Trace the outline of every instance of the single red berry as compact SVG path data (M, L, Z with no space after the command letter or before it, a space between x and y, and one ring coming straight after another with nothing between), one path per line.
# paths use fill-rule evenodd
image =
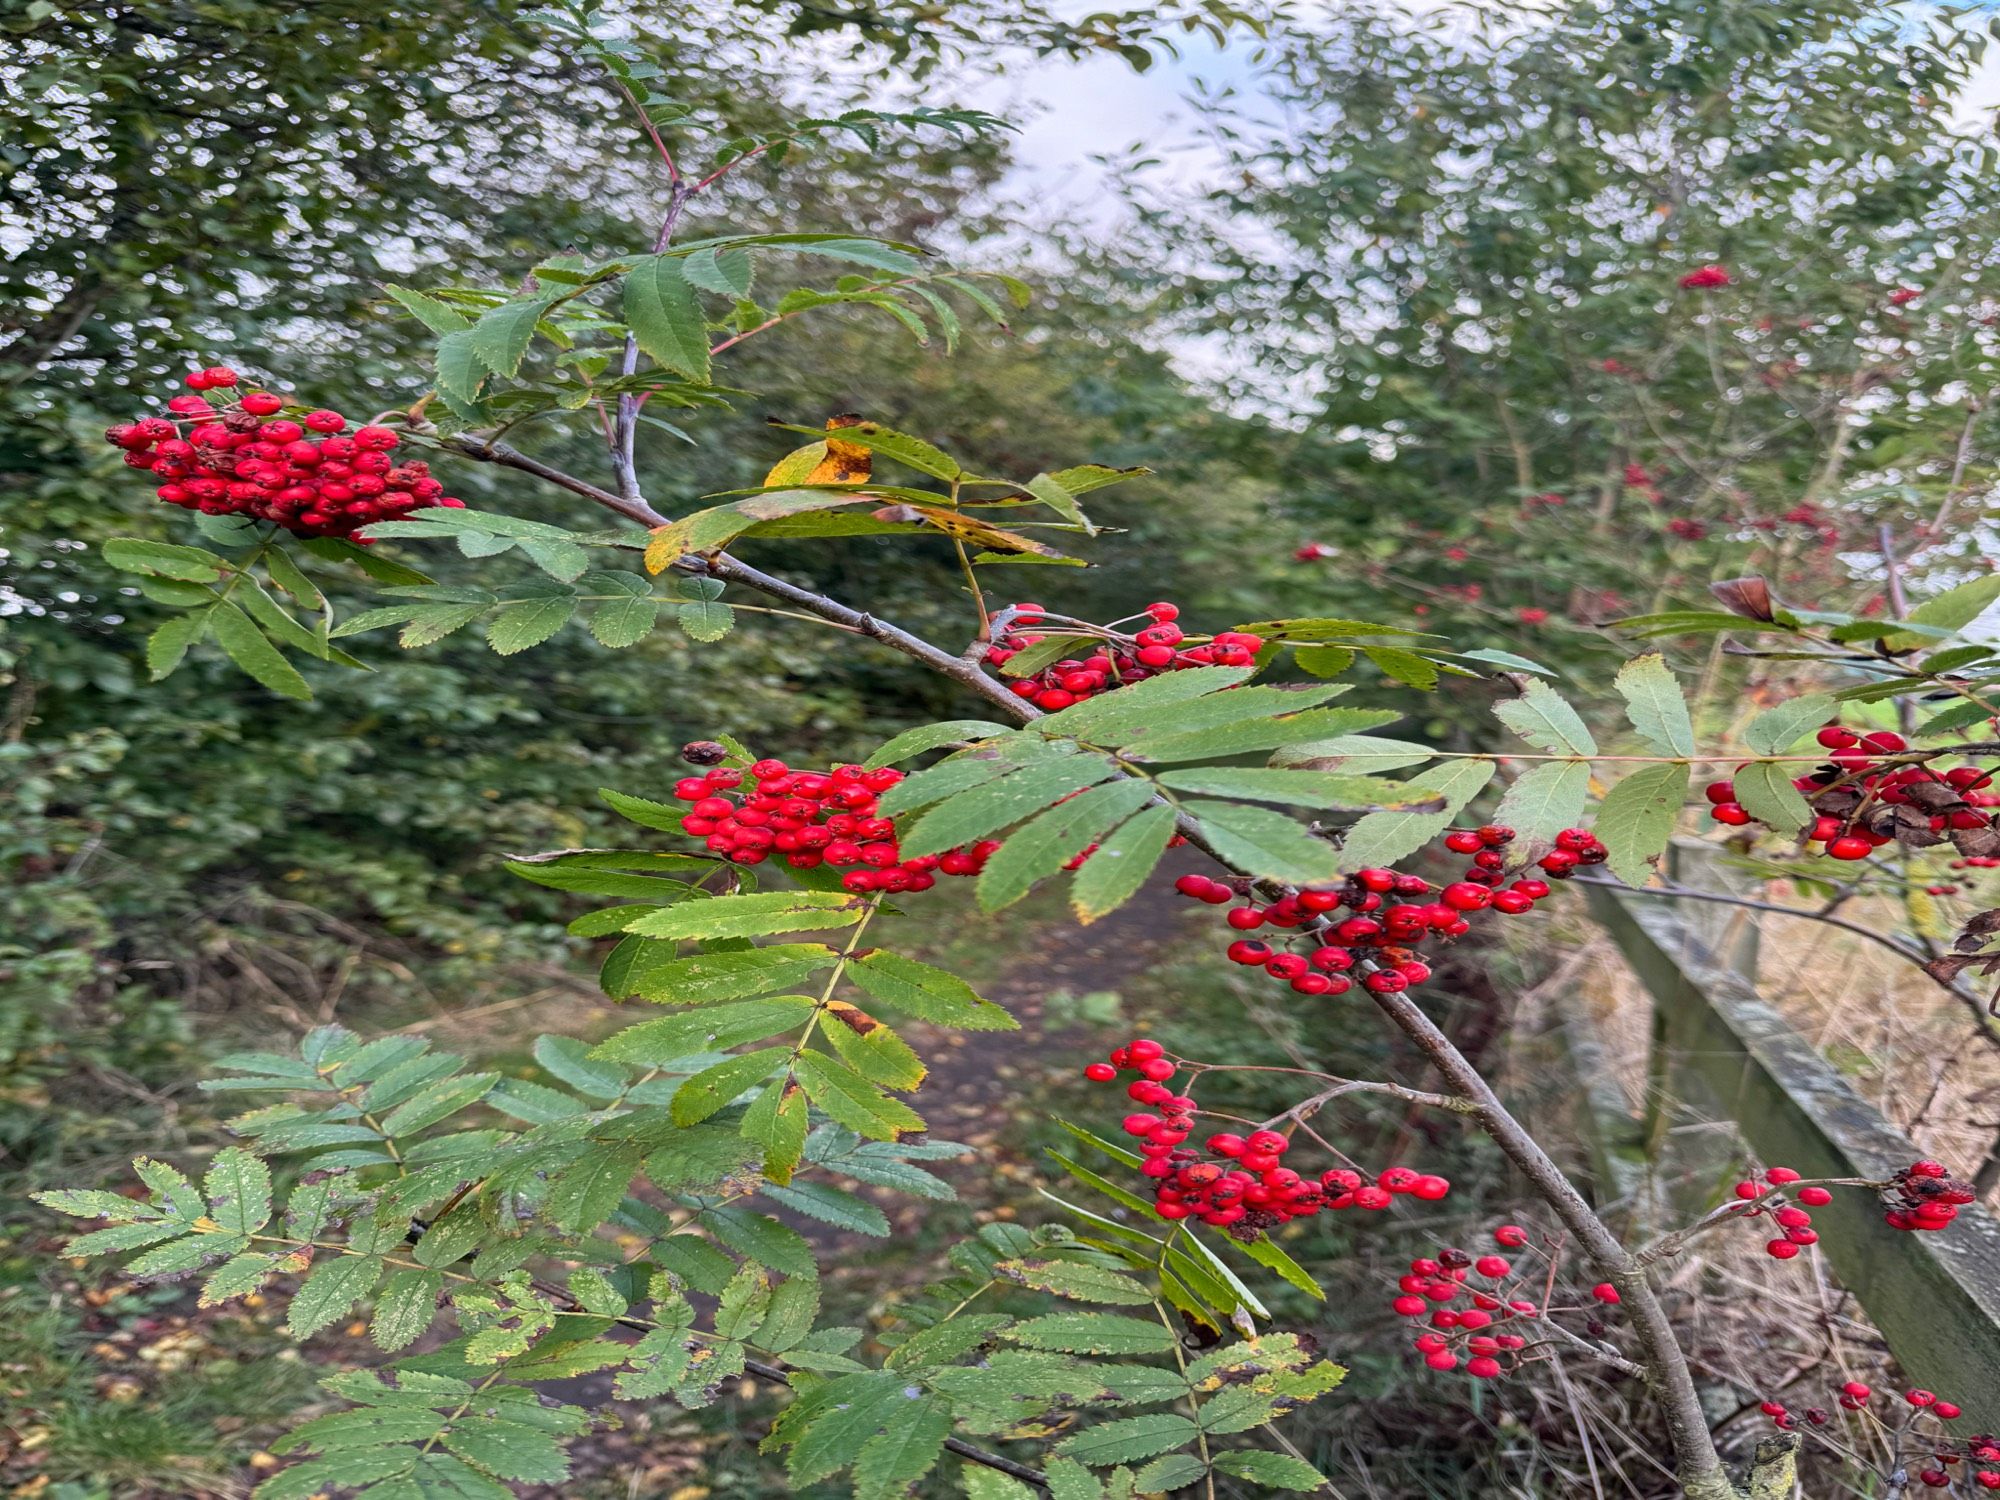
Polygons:
M1825 851L1830 857L1845 861L1863 860L1872 852L1873 846L1866 837L1850 834L1835 838L1828 842Z
M1807 1186L1799 1189L1795 1195L1799 1203L1811 1207L1825 1206L1832 1201L1832 1193L1828 1189L1818 1186Z
M1085 1078L1095 1082L1105 1082L1115 1080L1118 1070L1108 1063L1099 1062L1088 1065L1084 1070Z
M1952 1420L1961 1415L1961 1409L1957 1404L1943 1400L1938 1400L1933 1403L1931 1410L1933 1414L1942 1420Z
M1937 1399L1934 1393L1926 1389L1918 1388L1906 1392L1905 1398L1909 1405L1918 1408L1926 1408L1934 1405Z
M1590 1293L1595 1300L1606 1305L1616 1305L1622 1301L1619 1291L1612 1283L1604 1282L1592 1287Z

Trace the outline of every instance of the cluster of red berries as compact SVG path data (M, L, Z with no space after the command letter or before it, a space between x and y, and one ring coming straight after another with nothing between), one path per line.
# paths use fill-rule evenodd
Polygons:
M1515 1320L1539 1318L1542 1311L1534 1301L1516 1295L1514 1263L1496 1252L1475 1257L1460 1249L1447 1247L1409 1262L1409 1271L1399 1278L1390 1308L1397 1316L1425 1320L1430 1327L1413 1341L1428 1368L1444 1373L1463 1367L1475 1378L1495 1379L1518 1368L1527 1340L1502 1326ZM1529 1246L1528 1230L1508 1223L1493 1230L1494 1243L1502 1250L1518 1250ZM1607 1283L1593 1290L1598 1302L1617 1303L1618 1291Z
M1552 891L1547 879L1518 878L1505 886L1506 847L1517 836L1512 828L1490 825L1449 832L1442 841L1445 850L1474 857L1463 877L1435 891L1423 877L1382 868L1361 869L1339 886L1307 886L1262 906L1247 900L1250 881L1220 881L1198 873L1179 877L1174 888L1183 895L1215 906L1235 902L1225 917L1229 927L1245 933L1267 926L1295 933L1293 951L1279 951L1262 939L1238 938L1226 951L1231 962L1258 967L1303 995L1341 995L1353 987L1352 971L1373 994L1398 993L1430 978L1433 969L1413 949L1424 940L1457 938L1470 930L1470 918L1484 911L1521 916ZM1607 851L1587 829L1564 830L1538 865L1551 878L1567 879L1579 866L1603 862Z
M849 891L898 893L926 890L935 885L937 875L975 876L1000 844L989 840L939 854L903 859L892 820L877 813L879 795L904 779L903 771L838 764L827 771L798 770L777 759L761 759L744 771L720 765L675 783L676 799L692 804L681 822L684 833L703 839L710 850L735 863L753 866L779 854L795 870L826 866L847 870L840 883Z
M1083 1074L1092 1082L1114 1082L1125 1070L1137 1075L1126 1088L1127 1097L1155 1112L1136 1112L1123 1118L1122 1131L1140 1141L1142 1173L1154 1181L1155 1211L1169 1222L1193 1217L1248 1242L1290 1220L1329 1210L1387 1209L1398 1195L1437 1202L1451 1190L1446 1178L1399 1167L1383 1170L1371 1181L1351 1168L1333 1168L1312 1179L1281 1163L1291 1143L1287 1136L1266 1127L1241 1135L1224 1131L1207 1136L1203 1152L1184 1145L1194 1130L1195 1101L1168 1086L1178 1067L1158 1041L1138 1037L1113 1050L1106 1061L1089 1064Z
M1809 1210L1830 1204L1833 1194L1824 1186L1803 1181L1799 1172L1786 1167L1771 1167L1759 1179L1745 1179L1734 1184L1734 1202L1725 1209L1729 1216L1753 1219L1768 1216L1780 1232L1765 1244L1766 1253L1775 1259L1790 1260L1819 1240ZM1885 1222L1897 1230L1934 1232L1946 1228L1957 1216L1959 1208L1976 1200L1975 1190L1950 1176L1944 1164L1922 1159L1898 1172L1884 1186Z
M1801 1184L1801 1173L1786 1167L1773 1167L1762 1173L1762 1179L1743 1179L1734 1185L1730 1216L1751 1219L1768 1216L1780 1232L1766 1243L1764 1251L1774 1259L1787 1260L1797 1257L1805 1247L1817 1243L1819 1237L1812 1225L1811 1208L1825 1206L1833 1198L1828 1189L1817 1184Z
M1952 1177L1944 1164L1932 1160L1919 1160L1895 1174L1885 1192L1885 1223L1897 1230L1935 1232L1944 1228L1956 1218L1959 1207L1976 1202L1977 1194L1973 1187Z
M347 419L336 410L312 410L294 420L284 415L285 399L271 392L249 391L232 404L218 408L205 393L176 396L166 404L172 417L153 416L106 429L106 440L125 451L125 463L155 475L159 500L210 515L236 514L275 524L301 536L345 536L362 527L432 506L462 508L420 460L399 464L388 455L399 443L398 433L387 427L366 424L349 433ZM185 382L195 394L231 390L240 383L236 371L220 366L191 372Z
M1062 660L1011 683L1011 691L1046 711L1055 712L1096 695L1171 671L1206 665L1250 666L1265 643L1260 636L1228 631L1203 639L1190 637L1175 623L1181 611L1172 603L1158 601L1130 620L1150 619L1152 624L1128 634L1109 626L1087 628L1099 644L1089 655ZM1004 612L1009 623L988 649L985 660L997 668L1046 637L1033 628L1048 623L1047 612L1037 603L1017 603ZM1063 629L1051 633L1069 634L1067 620Z
M1920 1438L1931 1453L1931 1462L1912 1477L1925 1488L1945 1489L1954 1487L1954 1473L1962 1464L1975 1466L1964 1476L1967 1483L1982 1490L2000 1490L2000 1460L2000 1438L1986 1433L1959 1440L1939 1430L1917 1433L1916 1425L1925 1415L1948 1423L1963 1414L1960 1406L1922 1388L1907 1391L1902 1398L1910 1409L1900 1425L1911 1437ZM1760 1403L1760 1409L1780 1430L1797 1430L1802 1416L1808 1432L1828 1426L1834 1418L1826 1408L1815 1406L1795 1414L1782 1402L1767 1400ZM1839 1387L1836 1404L1849 1413L1869 1413L1868 1403L1875 1392L1865 1383L1851 1380Z
M1940 773L1924 765L1891 760L1909 749L1906 739L1890 730L1857 733L1835 724L1818 730L1817 743L1832 752L1828 764L1793 780L1813 808L1815 821L1802 833L1806 842L1822 844L1828 857L1849 861L1865 859L1875 849L1895 841L1922 846L1953 840L1970 856L1976 853L1965 844L1993 838L1993 816L1983 809L2000 807L2000 792L1989 791L1994 773L1967 764ZM1704 788L1712 820L1732 827L1752 823L1753 815L1736 800L1734 782L1720 779ZM1989 861L1991 853L1974 856Z

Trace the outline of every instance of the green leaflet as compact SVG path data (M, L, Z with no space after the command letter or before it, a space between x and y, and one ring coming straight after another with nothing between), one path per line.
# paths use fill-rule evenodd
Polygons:
M1767 755L1783 754L1804 734L1836 718L1839 704L1828 694L1808 694L1766 710L1752 719L1743 731L1743 743L1753 753Z
M1192 733L1162 733L1141 735L1123 747L1127 757L1154 762L1209 759L1268 750L1374 728L1402 717L1397 711L1333 707L1248 719Z
M444 1279L440 1271L424 1269L402 1269L392 1273L378 1295L370 1332L377 1347L393 1352L415 1341L429 1326L435 1317Z
M688 280L680 259L659 255L640 258L625 275L623 303L624 318L640 348L659 365L690 380L706 384L710 379L710 356L706 323L693 284Z
M1659 653L1649 653L1630 659L1618 672L1614 685L1626 702L1628 716L1639 735L1662 754L1673 756L1692 756L1696 750L1695 735L1683 690Z
M769 1047L731 1057L692 1076L679 1086L671 1101L671 1117L677 1125L689 1126L708 1118L781 1066L790 1055L788 1047Z
M933 807L904 832L899 842L905 858L941 853L983 839L1077 791L1096 785L1119 774L1111 763L1097 756L1080 755L1012 771L1002 778L961 793Z
M1330 842L1312 836L1302 824L1270 809L1234 803L1196 801L1185 804L1185 811L1198 819L1206 836L1223 859L1253 874L1297 884L1308 884L1330 880L1341 871L1341 857Z
M1336 771L1344 775L1371 776L1424 763L1436 757L1433 748L1418 743L1362 734L1355 734L1280 748L1272 757L1274 764L1304 766L1321 771Z
M1943 628L1954 632L1968 625L2000 596L2000 573L1973 580L1926 600L1910 612L1908 623ZM1910 630L1885 637L1883 644L1891 650L1907 650L1924 643L1927 638Z
M1132 1277L1091 1264L1057 1260L1014 1260L1001 1263L998 1275L1017 1284L1072 1300L1132 1306L1151 1305L1153 1292Z
M967 1030L1017 1030L1018 1022L1001 1007L979 997L965 981L943 969L879 948L861 953L849 963L844 973L852 983L888 1008L936 1024Z
M598 794L603 801L622 816L638 825L658 830L680 833L687 807L669 804L600 787Z
M896 1413L880 1432L863 1445L853 1466L854 1492L857 1496L899 1495L930 1471L942 1453L945 1439L951 1435L954 1421L951 1406L937 1396L927 1394Z
M1806 828L1813 820L1812 810L1803 796L1793 784L1793 767L1784 763L1764 761L1747 764L1733 774L1731 779L1736 801L1755 818L1781 834L1793 835Z
M1090 699L1035 721L1030 732L1051 736L1067 736L1102 744L1118 744L1117 736L1138 731L1159 720L1162 711L1246 681L1254 673L1252 668L1201 667L1168 673Z
M1520 697L1496 704L1494 712L1509 728L1537 749L1553 754L1589 757L1597 754L1596 742L1576 710L1543 680L1533 679L1526 685Z
M741 1134L764 1150L762 1169L767 1179L781 1186L790 1182L804 1152L809 1116L807 1097L790 1078L765 1089L746 1110L740 1125Z
M1061 1441L1056 1452L1093 1466L1110 1466L1144 1458L1193 1442L1199 1432L1191 1420L1176 1413L1156 1413L1095 1424Z
M808 1051L795 1058L794 1073L814 1104L838 1123L871 1139L896 1140L904 1133L924 1130L923 1119L907 1106L893 1099L859 1074L821 1054Z
M473 354L495 374L511 378L515 376L532 340L537 322L558 299L555 295L512 299L482 314L472 327L466 341Z
M635 960L620 986L624 993L656 1002L680 1005L697 1005L791 989L836 961L836 953L822 944L775 944L749 950L702 953L675 959L673 947L664 941L630 938L649 945L649 957Z
M383 1269L381 1262L369 1255L336 1255L315 1265L291 1301L286 1327L297 1338L307 1338L341 1318L363 1297L372 1290Z
M1217 1455L1213 1463L1217 1471L1253 1481L1260 1485L1298 1491L1315 1491L1326 1485L1326 1478L1308 1463L1290 1455L1261 1450L1240 1450Z
M871 769L890 765L925 751L961 742L976 742L1012 732L1011 726L980 720L951 720L917 727L897 735L877 749L864 764Z
M1396 864L1448 827L1456 813L1484 788L1495 772L1494 763L1486 760L1456 760L1443 763L1404 783L1404 797L1412 799L1419 795L1436 798L1440 805L1434 812L1381 811L1368 814L1353 825L1340 846L1340 869L1348 870Z
M1172 1336L1156 1321L1099 1313L1063 1313L1046 1315L1017 1324L1006 1335L1028 1347L1062 1352L1129 1355L1166 1352L1174 1346Z
M848 1003L837 1001L830 1006L818 1034L850 1066L872 1082L893 1090L906 1091L919 1087L927 1073L925 1067L911 1047L887 1025Z
M859 923L869 904L866 898L842 892L776 891L691 900L636 918L623 930L647 937L681 939L733 938L846 927Z
M1629 885L1644 886L1652 874L1650 862L1665 850L1678 821L1691 778L1688 765L1678 764L1647 765L1622 778L1604 799L1592 827L1609 852L1608 865L1612 872Z
M988 860L976 883L981 910L997 911L1023 898L1036 882L1055 873L1154 795L1152 788L1143 780L1125 778L1096 786L1044 812L1013 832Z
M1135 894L1162 856L1175 832L1176 818L1171 806L1146 807L1105 838L1079 871L1072 886L1071 905L1080 922L1087 924L1114 909Z
M1160 785L1177 791L1242 800L1279 803L1289 806L1360 811L1396 804L1404 792L1403 784L1371 776L1331 774L1314 770L1204 767L1164 771L1156 779Z
M1591 772L1590 761L1547 761L1534 765L1507 788L1494 814L1495 822L1515 828L1520 835L1531 840L1546 840L1577 823L1588 797Z
M206 612L214 640L239 668L271 691L289 698L305 700L312 698L311 689L301 675L251 619L233 604L222 600Z
M713 1005L641 1022L606 1039L591 1051L590 1057L653 1068L701 1051L720 1051L802 1026L815 1007L811 996L787 995L765 999Z
M262 1229L272 1215L271 1175L267 1166L252 1153L240 1147L230 1147L218 1153L202 1183L208 1201L208 1214L227 1231L249 1235Z
M1318 685L1268 685L1240 686L1229 691L1207 694L1192 702L1178 703L1129 729L1086 736L1092 743L1135 744L1152 736L1187 736L1319 707L1351 690L1351 684L1322 684Z
M576 609L576 598L572 591L565 589L503 604L487 625L487 643L498 655L512 655L544 642L569 621Z

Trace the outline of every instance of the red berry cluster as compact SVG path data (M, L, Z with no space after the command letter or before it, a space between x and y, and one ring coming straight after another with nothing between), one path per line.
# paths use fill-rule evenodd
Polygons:
M1148 606L1135 620L1148 617L1153 623L1129 635L1110 627L1087 627L1100 644L1089 656L1061 660L1032 675L1022 677L1010 684L1013 693L1052 713L1094 696L1165 672L1206 665L1250 666L1265 642L1258 636L1228 631L1204 639L1187 636L1177 624L1179 606L1161 601ZM1009 623L988 649L985 660L997 668L1046 637L1033 628L1048 623L1048 613L1037 603L1017 603L1002 613Z
M1451 853L1472 854L1472 864L1462 878L1434 892L1426 879L1390 869L1370 868L1358 871L1339 886L1308 886L1262 906L1247 900L1250 881L1219 881L1197 873L1179 877L1175 889L1186 897L1217 905L1241 901L1226 914L1228 926L1245 933L1267 926L1294 932L1295 951L1280 951L1261 939L1241 938L1229 945L1227 956L1235 963L1259 967L1304 995L1339 995L1351 989L1350 971L1358 971L1361 984L1373 993L1398 993L1430 978L1432 970L1414 948L1429 938L1456 938L1470 930L1470 917L1488 910L1511 916L1525 914L1552 891L1547 879L1518 878L1505 886L1506 847L1516 836L1510 827L1491 826L1449 832L1441 842ZM1554 879L1567 879L1579 866L1603 862L1607 851L1587 829L1568 829L1538 864L1543 872Z
M1975 1202L1978 1195L1973 1187L1952 1177L1944 1165L1933 1160L1920 1160L1896 1173L1884 1193L1886 1222L1892 1228L1905 1231L1934 1232L1943 1229L1955 1219L1960 1207Z
M1461 1367L1477 1378L1492 1379L1516 1369L1527 1340L1501 1326L1515 1320L1538 1318L1542 1311L1534 1301L1509 1293L1518 1291L1513 1261L1497 1253L1474 1257L1462 1250L1448 1247L1411 1261L1389 1306L1400 1317L1426 1320L1430 1328L1413 1341L1429 1368L1446 1373ZM1512 1224L1497 1227L1492 1238L1501 1249L1521 1249L1530 1243L1527 1230ZM1616 1301L1616 1290L1607 1286L1608 1300Z
M1909 749L1903 736L1886 730L1859 734L1836 724L1818 730L1817 743L1833 752L1827 764L1793 781L1814 809L1814 822L1802 833L1807 843L1822 844L1828 857L1850 861L1864 859L1875 849L1894 841L1923 847L1951 840L1972 858L1992 859L1988 842L2000 839L1988 808L2000 808L2000 792L1989 791L1994 773L1967 764L1940 773L1924 765L1888 759ZM1704 788L1712 820L1732 827L1753 822L1751 813L1737 802L1733 780L1719 780ZM1783 834L1799 833L1797 829L1776 829Z
M737 864L757 865L777 853L795 870L826 866L847 870L840 883L849 891L897 893L926 890L935 885L937 875L975 876L999 844L989 840L939 855L902 858L893 822L876 811L880 794L904 779L903 771L840 764L825 772L795 769L777 758L756 761L746 771L720 766L676 782L675 798L692 804L682 821L683 833L704 839L710 850Z
M399 443L398 433L387 427L365 424L348 433L348 420L336 410L313 410L291 420L280 395L250 390L232 404L219 407L205 393L176 396L167 403L171 417L151 416L106 430L106 440L125 451L125 463L155 475L159 500L210 515L236 514L276 524L301 536L345 536L364 526L432 506L463 508L463 502L446 495L423 461L396 462L388 455ZM195 394L231 390L240 383L236 371L220 366L192 372L185 381Z
M1371 1181L1351 1168L1333 1168L1312 1179L1281 1163L1291 1140L1266 1127L1241 1135L1225 1131L1207 1136L1202 1152L1184 1145L1193 1131L1197 1111L1193 1098L1176 1094L1168 1084L1179 1068L1157 1041L1138 1037L1111 1051L1108 1061L1089 1064L1083 1074L1093 1082L1114 1082L1124 1070L1138 1074L1126 1087L1128 1098L1157 1112L1136 1112L1123 1118L1122 1129L1141 1142L1141 1172L1155 1181L1155 1211L1170 1222L1192 1217L1248 1242L1290 1220L1333 1209L1385 1210L1400 1194L1437 1202L1451 1190L1447 1179L1401 1167L1385 1169Z
M1766 1243L1765 1252L1775 1259L1790 1260L1819 1240L1809 1210L1830 1204L1833 1194L1823 1185L1803 1181L1798 1171L1785 1167L1771 1167L1758 1179L1747 1178L1734 1184L1733 1202L1719 1212L1726 1216L1754 1219L1768 1216L1781 1232ZM1951 1177L1944 1164L1923 1159L1899 1171L1884 1185L1885 1222L1897 1230L1934 1232L1946 1228L1957 1216L1959 1207L1977 1199L1973 1188Z
M1963 1476L1965 1483L1983 1490L2000 1490L2000 1437L1985 1433L1962 1439L1924 1423L1925 1417L1948 1423L1963 1414L1960 1406L1923 1388L1908 1390L1902 1397L1908 1409L1894 1424L1876 1415L1868 1404L1875 1393L1865 1382L1849 1380L1840 1387L1835 1403L1844 1411L1865 1417L1895 1431L1894 1450L1899 1454L1918 1445L1930 1452L1930 1462L1911 1477L1925 1488L1946 1489L1955 1487L1954 1474L1963 1466L1970 1466ZM1834 1422L1832 1412L1815 1405L1795 1414L1782 1402L1766 1399L1759 1408L1779 1429L1816 1432ZM1848 1451L1843 1445L1822 1438L1842 1454ZM1899 1485L1909 1482L1907 1476L1891 1485L1900 1493Z
M1805 1247L1817 1243L1819 1235L1812 1227L1810 1208L1826 1206L1833 1196L1824 1185L1802 1183L1801 1173L1786 1167L1772 1167L1763 1173L1761 1180L1747 1178L1736 1183L1733 1190L1734 1203L1726 1209L1730 1216L1751 1219L1769 1216L1780 1232L1766 1243L1764 1251L1774 1259L1787 1260L1797 1257Z

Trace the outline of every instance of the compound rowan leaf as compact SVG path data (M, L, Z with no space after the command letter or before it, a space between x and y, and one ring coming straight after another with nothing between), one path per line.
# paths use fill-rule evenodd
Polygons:
M312 692L305 679L249 617L232 603L221 601L208 611L212 633L217 643L239 668L271 691L286 697L301 700L311 700Z
M868 907L866 898L843 892L788 890L687 900L633 920L624 930L653 938L692 939L740 938L790 932L823 930L855 925Z
M982 911L998 911L1024 897L1037 881L1054 874L1155 795L1150 785L1137 778L1126 778L1093 787L1051 808L1014 831L988 859L975 887Z
M337 1321L374 1287L383 1269L381 1261L366 1255L336 1255L317 1264L293 1296L288 1313L287 1328L294 1337L304 1339Z

